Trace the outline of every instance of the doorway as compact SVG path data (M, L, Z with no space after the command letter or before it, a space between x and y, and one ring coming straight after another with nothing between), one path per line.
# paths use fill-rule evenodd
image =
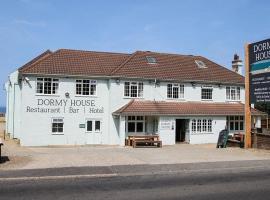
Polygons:
M175 141L176 143L179 142L185 142L186 138L186 119L176 119L175 137Z

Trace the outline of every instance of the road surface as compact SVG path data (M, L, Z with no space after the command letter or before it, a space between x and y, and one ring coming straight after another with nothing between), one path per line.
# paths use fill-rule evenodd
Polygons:
M35 170L9 171L0 171L0 200L11 199L23 199L27 200L34 199L42 199L46 200L61 199L65 200L72 199L92 199L97 200L102 199L115 199L119 200L124 199L134 200L151 199L155 200L162 199L176 199L203 200L222 199L236 200L261 199L265 200L270 198L270 161L246 161L244 162L231 162L209 163L187 164L165 165L116 166L112 167L88 167Z

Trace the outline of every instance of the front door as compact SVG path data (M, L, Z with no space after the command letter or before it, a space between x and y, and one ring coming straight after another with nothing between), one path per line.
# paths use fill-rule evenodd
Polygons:
M175 137L175 141L178 142L185 142L186 132L186 120L184 119L176 119Z
M99 119L87 119L86 122L86 144L102 144L102 121Z

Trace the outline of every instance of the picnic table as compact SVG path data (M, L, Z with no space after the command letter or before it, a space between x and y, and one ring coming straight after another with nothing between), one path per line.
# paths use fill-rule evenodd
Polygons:
M130 146L137 147L137 143L144 144L145 147L147 143L148 144L157 144L158 147L161 147L162 146L162 142L159 139L159 135L153 134L155 135L129 135L127 138L127 145Z

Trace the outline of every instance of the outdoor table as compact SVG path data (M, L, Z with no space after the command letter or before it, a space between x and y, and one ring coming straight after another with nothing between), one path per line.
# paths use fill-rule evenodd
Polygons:
M128 138L128 146L131 146L131 141L134 141L138 139L138 140L142 139L147 140L154 140L152 141L157 140L159 140L159 135L129 135Z

